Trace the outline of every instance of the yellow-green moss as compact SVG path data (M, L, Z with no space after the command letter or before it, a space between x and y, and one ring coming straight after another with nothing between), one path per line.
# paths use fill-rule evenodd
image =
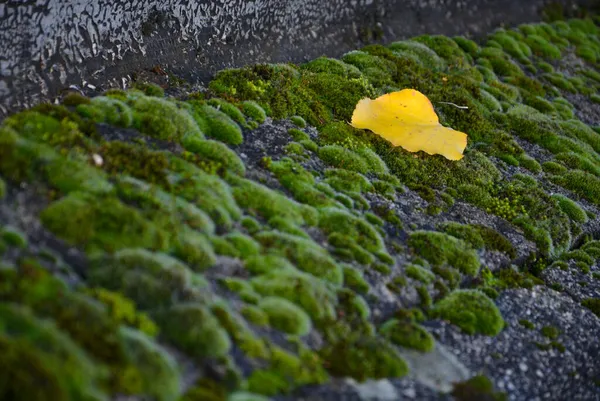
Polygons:
M270 325L275 328L289 334L301 336L305 335L309 333L312 325L309 317L304 310L297 306L293 303L283 298L271 296L267 296L259 301L258 307L267 314Z
M431 311L431 315L437 317L447 320L456 325L469 334L482 334L494 336L498 334L502 329L504 325L504 321L496 305L482 292L475 290L455 290L436 304Z
M403 321L396 319L390 319L379 328L379 332L385 337L395 344L400 346L417 350L423 352L428 352L432 351L435 345L435 341L432 335L423 327L413 322L407 321Z
M310 239L297 237L293 235L273 231L256 234L255 238L268 252L275 255L284 256L293 263L301 270L328 281L335 285L340 285L343 281L343 276L341 268L329 254L326 250Z
M195 358L206 358L224 356L229 350L231 346L231 341L226 331L220 326L219 322L212 314L209 308L197 303L191 303L187 304L178 304L156 314L156 318L161 324L163 335L179 348Z
M252 279L251 282L256 291L261 294L267 296L277 296L288 300L303 308L309 315L315 323L324 319L335 319L335 306L337 302L335 295L325 283L305 273L297 272L286 270L281 270L268 273Z
M480 264L479 259L475 251L467 245L467 243L461 240L443 233L430 231L416 231L410 235L408 244L418 255L423 257L433 265L439 266L447 264L458 269L462 272L469 275L476 275Z

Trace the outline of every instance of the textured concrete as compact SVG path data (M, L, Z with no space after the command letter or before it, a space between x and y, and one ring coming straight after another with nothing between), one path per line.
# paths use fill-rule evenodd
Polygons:
M502 24L514 24L539 19L539 11L548 1L544 0L206 0L9 0L0 3L0 116L5 113L57 95L70 86L122 85L131 73L158 65L186 78L203 82L219 69L259 62L304 61L324 54L335 56L368 42L395 40L422 33L475 34ZM562 1L565 5L588 3L592 0Z

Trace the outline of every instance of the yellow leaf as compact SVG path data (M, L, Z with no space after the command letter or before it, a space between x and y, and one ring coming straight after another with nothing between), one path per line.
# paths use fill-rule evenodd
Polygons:
M356 106L352 118L351 125L356 128L368 129L389 141L395 146L400 146L410 152L423 151L431 155L439 154L451 160L462 160L464 150L467 144L467 135L463 133L441 125L431 103L427 97L415 89L405 89L384 95L374 100L367 98L361 99Z

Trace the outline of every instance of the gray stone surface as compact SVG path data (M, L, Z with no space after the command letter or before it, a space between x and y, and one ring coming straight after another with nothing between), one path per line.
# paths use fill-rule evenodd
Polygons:
M138 71L158 66L192 81L204 82L219 69L259 62L299 62L323 55L337 56L368 42L397 40L422 33L478 34L503 24L510 25L539 19L539 12L548 0L380 0L98 0L3 0L0 6L0 117L11 111L56 96L70 85L100 87L123 85ZM570 7L576 4L589 5L593 0L559 0Z

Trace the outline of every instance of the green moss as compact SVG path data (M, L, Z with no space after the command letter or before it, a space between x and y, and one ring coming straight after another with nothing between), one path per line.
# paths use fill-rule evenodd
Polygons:
M375 252L384 250L383 240L380 234L365 220L355 216L343 210L335 208L326 208L320 210L319 226L326 234L330 234L336 232L352 237L360 246L372 252Z
M600 317L600 299L598 298L585 298L581 303L582 305L592 311L596 316Z
M269 253L285 257L297 266L301 270L328 281L336 285L340 285L343 281L343 276L341 268L331 257L326 250L310 239L302 238L288 234L272 231L257 234L255 238Z
M63 198L51 204L40 215L41 220L45 227L70 244L84 247L89 252L100 250L107 250L114 251L129 247L145 247L153 249L166 249L169 244L169 234L162 231L160 227L144 218L139 211L130 207L111 197L103 198L96 198L78 193Z
M212 98L207 101L207 104L224 113L228 116L234 121L242 127L247 128L248 126L243 112L239 108L223 99L219 98Z
M277 177L283 186L289 190L297 201L316 207L330 205L335 203L322 192L315 188L315 177L301 165L288 157L284 157L280 161L272 162L268 162L268 167ZM298 144L303 154L304 148Z
M552 176L550 180L566 189L570 190L582 197L595 204L600 204L600 179L594 175L588 173L580 170L570 170L559 176Z
M456 36L452 38L459 46L463 51L471 55L471 56L475 56L478 52L479 51L479 47L476 42L462 36Z
M479 291L475 290L455 290L436 304L431 311L432 316L440 317L458 326L467 333L472 334L476 333L494 336L498 334L503 328L504 322L500 313L496 306L486 295Z
M134 97L129 100L130 105L134 111L134 117L133 126L143 133L155 138L168 141L180 142L186 137L193 137L204 138L204 134L193 117L187 110L178 108L176 104L165 99L142 96Z
M368 283L364 278L363 274L359 270L354 267L349 265L343 266L344 278L344 285L353 290L359 293L365 294L369 292L370 287Z
M242 176L245 175L245 165L238 155L223 143L218 141L210 140L203 140L195 138L193 141L185 141L184 146L186 150L195 154L208 161L216 163L218 166Z
M410 264L405 267L405 272L407 276L425 284L427 284L434 281L435 277L433 273L426 269L418 265Z
M343 56L341 60L346 63L357 67L372 84L377 87L381 87L387 84L393 84L392 76L396 73L395 65L391 62L381 57L376 56L363 51L351 51Z
M214 249L215 253L222 256L226 256L234 258L238 258L240 255L238 251L233 244L228 241L222 237L213 236L210 239L211 244Z
M558 201L558 205L562 211L566 213L572 221L580 224L584 224L588 221L588 217L584 210L574 201L563 195L559 194L555 194L551 196Z
M304 309L315 323L327 319L335 319L335 311L336 299L335 295L328 287L325 283L305 273L287 270L280 270L268 273L252 279L251 282L255 290L259 293L265 296L278 296L294 303Z
M524 327L530 330L531 330L535 329L535 325L531 322L530 321L525 319L522 319L518 321L519 324Z
M519 165L534 173L539 173L542 171L542 167L539 162L533 158L524 153L519 156Z
M189 294L194 294L195 299L201 299L199 290L206 292L207 283L201 277L194 274L180 261L165 254L155 253L142 249L124 249L112 255L107 255L93 259L89 272L89 279L90 285L103 287L113 291L118 291L134 301L140 310L164 309L176 302L180 302L189 298Z
M391 43L388 48L394 52L397 56L402 57L412 56L419 60L420 64L428 68L435 70L443 70L446 66L445 61L433 50L424 44L413 40L405 40Z
M500 44L504 51L506 51L509 55L522 62L532 55L532 51L525 43L521 42L517 39L505 31L500 31L491 36L491 39Z
M288 130L288 134L290 134L295 141L309 140L310 136L308 134L301 130L296 128L292 128Z
M267 296L258 302L258 307L264 311L268 315L270 324L273 327L286 333L294 335L303 336L309 333L312 325L309 317L304 310L297 306L293 303L283 298L272 296Z
M242 143L244 138L243 137L241 128L233 119L223 112L213 107L203 103L195 101L190 102L192 112L196 120L201 122L204 133L211 138L233 145L238 145Z
M152 396L158 401L169 401L179 396L181 381L176 361L161 347L147 337L134 330L128 329L122 329L121 331L127 356L138 369L141 375L141 389L140 393Z
M576 93L577 91L576 87L568 80L562 75L558 73L548 73L541 76L553 85L560 89L567 91L567 92Z
M245 113L247 117L255 121L260 124L265 122L267 116L264 109L256 102L251 100L241 102L241 110Z
M148 96L160 97L164 97L165 93L163 88L154 83L148 82L139 82L135 81L132 87L143 92Z
M523 75L523 72L518 65L513 62L501 49L487 46L489 47L483 47L480 53L480 56L488 60L495 74L506 77Z
M27 247L28 243L27 236L22 232L16 228L12 226L7 226L1 227L0 225L0 237L6 245L23 249Z
M138 311L134 303L130 299L119 293L102 288L92 288L85 291L85 293L104 304L108 313L114 321L137 329L149 337L153 338L157 335L159 330L155 323L146 313Z
M393 343L400 346L417 350L421 352L428 352L432 351L435 345L435 341L432 335L423 327L413 322L407 321L403 321L396 319L391 319L386 322L380 327L379 332Z
M326 169L325 174L326 179L323 181L328 184L337 191L348 193L351 192L360 193L371 190L373 187L369 180L364 176L356 172L343 169Z
M540 332L543 336L548 338L552 340L554 340L559 337L560 332L556 327L550 326L545 326L541 328Z
M91 360L68 335L60 331L53 323L37 318L26 308L12 304L1 304L0 309L0 320L2 329L0 329L0 372L4 379L0 387L0 396L7 399L22 400L34 399L39 400L98 399L108 396L100 387L100 381L105 378L106 371ZM44 383L43 387L30 384L32 383Z
M105 123L125 128L132 126L134 119L133 113L130 107L123 101L114 98L102 96L98 96L91 99L90 103L85 103L81 104L76 107L77 112L82 116L90 119L98 123Z
M249 322L257 326L264 327L269 326L269 317L260 307L253 305L245 305L240 312L245 319Z
M293 116L289 118L292 123L300 128L305 128L306 126L306 122L302 117L298 116Z
M248 216L244 216L240 221L240 223L245 230L250 234L254 234L259 231L260 231L261 227L260 223L255 219L252 217Z
M252 256L258 255L260 251L260 246L253 238L243 234L239 232L233 232L225 235L225 239L236 249L239 256L242 260L245 260Z
M184 303L173 306L162 312L156 314L156 318L161 324L162 332L165 337L179 348L195 358L203 358L218 357L226 355L231 346L231 341L226 331L220 326L219 322L212 314L210 309L200 304L192 303L186 304Z
M559 48L541 36L536 34L529 34L525 37L525 41L535 55L546 58L551 59L559 59L561 56L561 52Z
M249 180L241 180L234 182L233 194L239 206L245 209L250 213L259 215L268 220L274 217L281 217L297 225L315 225L317 221L317 212L312 208L289 199L282 194L268 188L262 185Z
M335 145L327 145L321 147L319 150L319 157L327 164L334 167L362 173L366 173L370 170L369 165L363 157L351 150L341 146Z
M301 69L316 73L329 73L341 76L347 78L360 78L362 74L359 69L352 65L343 62L337 59L324 57L320 57L301 65Z
M432 265L439 266L446 264L446 263L458 269L462 272L469 275L476 275L480 265L478 256L474 250L468 246L466 242L443 233L428 231L416 231L410 235L408 243L410 247L414 249L417 254L429 261Z
M508 398L506 393L494 391L493 382L488 377L481 375L476 375L465 381L454 384L454 387L451 394L458 401L468 401L483 400L483 399L491 401L506 401Z
M346 336L320 350L320 354L324 361L330 374L337 377L351 377L360 382L370 379L395 378L405 376L409 368L396 350L386 341L379 338L358 333L348 333Z

